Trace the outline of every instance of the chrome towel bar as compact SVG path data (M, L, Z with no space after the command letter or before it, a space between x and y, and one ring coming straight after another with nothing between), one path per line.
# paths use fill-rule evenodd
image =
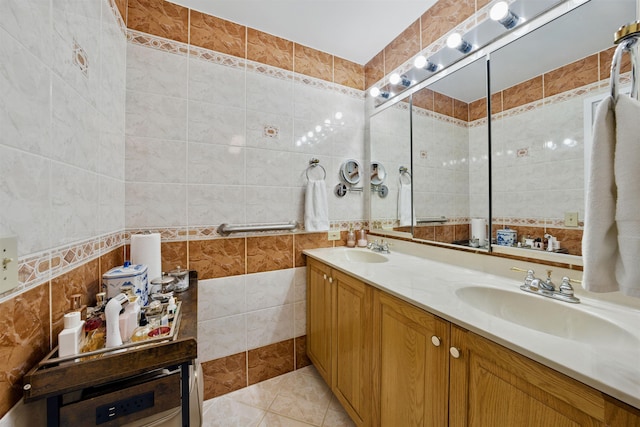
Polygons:
M223 236L227 236L232 233L249 232L274 231L279 231L294 230L298 227L298 223L295 221L291 221L287 223L268 224L254 225L230 225L226 223L221 224L217 229L217 233Z

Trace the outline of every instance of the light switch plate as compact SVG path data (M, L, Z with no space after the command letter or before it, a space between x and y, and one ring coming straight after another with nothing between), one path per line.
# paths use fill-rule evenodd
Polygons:
M17 244L17 237L13 236L9 237L0 238L0 293L15 288L18 284L18 267Z
M565 226L572 227L577 227L578 225L578 212L565 212Z
M340 231L329 231L328 234L328 240L331 241L340 240Z

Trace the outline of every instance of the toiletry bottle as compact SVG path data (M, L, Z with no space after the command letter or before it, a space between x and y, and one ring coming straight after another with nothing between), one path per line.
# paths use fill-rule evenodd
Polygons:
M362 228L359 232L359 238L358 236L357 246L360 247L367 247L368 241L367 243L366 231L363 229Z
M350 224L350 226L347 237L347 246L350 247L355 247L356 245L356 236L352 226Z
M174 318L177 307L175 300L175 299L172 295L169 299L167 307L167 312L170 322Z
M73 311L64 315L64 329L58 334L59 350L59 357L64 357L79 354L82 347L84 332L84 320L81 320L81 313L77 311Z

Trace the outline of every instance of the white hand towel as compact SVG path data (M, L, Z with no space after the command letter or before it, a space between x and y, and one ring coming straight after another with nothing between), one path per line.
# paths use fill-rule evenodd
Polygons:
M610 97L606 97L598 106L595 117L588 186L586 198L585 226L582 244L584 266L583 287L589 291L600 292L609 292L619 290L615 277L616 263L619 257L617 237L618 233L615 220L617 192L614 176L614 155L616 143L616 123L614 109L614 100Z
M616 141L614 170L617 189L616 216L618 252L619 256L616 266L616 278L621 292L631 296L640 297L640 102L628 96L620 95L615 105L616 131Z
M326 186L324 180L309 180L307 186L305 196L305 210L304 214L305 228L306 231L329 231L329 220L327 196Z
M399 226L410 226L412 223L412 208L411 199L412 189L411 184L400 183L398 195L397 210L397 215L399 222Z

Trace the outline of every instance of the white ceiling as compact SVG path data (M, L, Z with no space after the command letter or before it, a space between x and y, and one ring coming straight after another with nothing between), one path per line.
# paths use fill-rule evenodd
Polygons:
M170 0L174 3L252 28L364 65L435 3L437 0Z

